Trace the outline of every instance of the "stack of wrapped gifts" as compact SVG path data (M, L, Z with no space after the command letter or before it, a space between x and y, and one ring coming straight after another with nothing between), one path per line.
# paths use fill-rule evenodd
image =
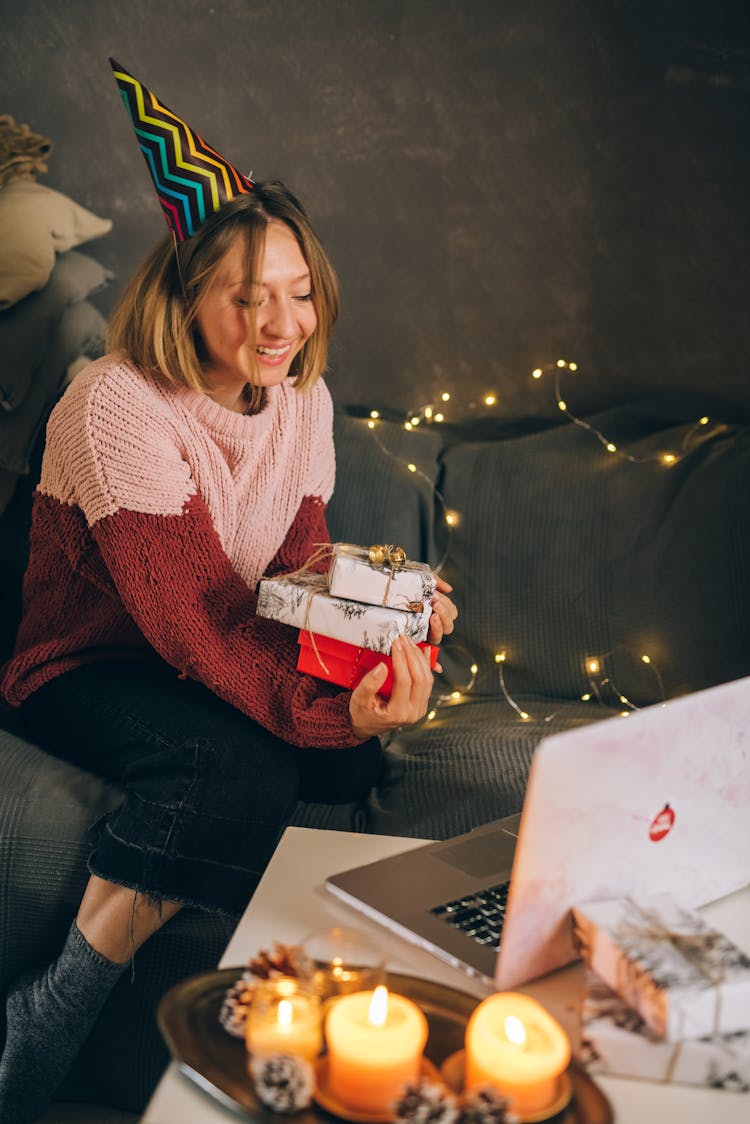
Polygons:
M662 895L639 900L619 899L589 903L573 910L576 937L587 968L585 993L582 1001L580 1059L590 1072L614 1074L648 1080L692 1084L750 1092L750 958L695 913L679 907L670 896Z
M300 651L297 666L299 670L348 688L353 688L367 672L380 663L386 663L388 675L378 692L387 697L393 687L389 653L393 642L400 634L409 637L429 652L432 667L437 660L437 648L426 642L437 580L428 565L408 560L400 547L383 546L363 547L338 542L330 547L331 559L327 574L304 572L264 579L259 583L257 614L298 628Z

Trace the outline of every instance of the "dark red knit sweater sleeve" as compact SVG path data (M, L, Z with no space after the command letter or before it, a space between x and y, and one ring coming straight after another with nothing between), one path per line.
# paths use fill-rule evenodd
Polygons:
M91 531L123 604L151 646L171 665L201 682L276 735L297 746L340 747L355 745L364 740L353 732L348 712L350 694L296 671L297 631L288 626L255 616L257 596L236 573L224 551L202 497L194 495L179 516L152 515L122 509L96 523ZM321 502L305 501L272 565L282 570L288 557L292 569L302 564L310 543L326 532Z
M321 556L314 564L309 561L317 554L321 554L319 547L330 542L330 538L325 518L325 505L319 497L306 496L303 501L281 547L267 568L267 576L294 571L306 566L312 571L323 573L327 571L331 559L327 556Z

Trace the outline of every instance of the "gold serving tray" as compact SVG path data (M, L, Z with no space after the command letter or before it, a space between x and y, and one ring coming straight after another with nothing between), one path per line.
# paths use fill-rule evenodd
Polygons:
M180 1070L206 1093L230 1110L268 1124L279 1124L281 1117L264 1107L255 1096L247 1066L248 1056L243 1041L230 1036L220 1025L219 1016L225 993L241 976L244 967L219 969L193 976L177 984L162 998L157 1011L158 1025ZM460 990L400 973L388 973L386 980L389 989L410 999L422 1009L428 1021L429 1033L425 1054L438 1068L446 1058L463 1048L466 1024L479 1000ZM567 1108L554 1119L560 1124L611 1124L613 1117L609 1103L599 1089L574 1062L568 1071L574 1095ZM300 1124L318 1124L331 1121L332 1115L314 1103L293 1118Z

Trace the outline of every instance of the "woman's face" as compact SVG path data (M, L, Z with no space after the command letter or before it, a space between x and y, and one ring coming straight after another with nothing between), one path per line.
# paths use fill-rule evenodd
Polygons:
M245 385L253 380L253 359L246 347L248 317L255 316L257 367L262 387L276 385L287 377L292 360L316 329L317 317L312 299L310 271L294 234L286 224L273 220L268 223L259 285L249 292L245 272L245 245L239 237L220 263L218 275L197 314L197 323L207 356L204 366L214 386L211 397L220 404L232 409L247 409L241 394Z

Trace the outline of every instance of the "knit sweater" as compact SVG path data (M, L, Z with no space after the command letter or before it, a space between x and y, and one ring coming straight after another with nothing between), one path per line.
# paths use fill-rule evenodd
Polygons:
M276 735L293 744L326 747L357 745L348 714L349 694L296 671L296 633L287 626L255 616L256 585L262 575L301 567L319 542L329 540L323 512L334 486L331 398L322 380L308 393L297 392L289 381L266 389L264 408L250 417L223 408L206 395L148 376L120 357L106 356L80 373L52 412L32 520L30 561L24 581L24 612L13 656L3 670L0 692L15 707L51 678L89 662L117 658L153 658L154 651L183 675L196 679Z

